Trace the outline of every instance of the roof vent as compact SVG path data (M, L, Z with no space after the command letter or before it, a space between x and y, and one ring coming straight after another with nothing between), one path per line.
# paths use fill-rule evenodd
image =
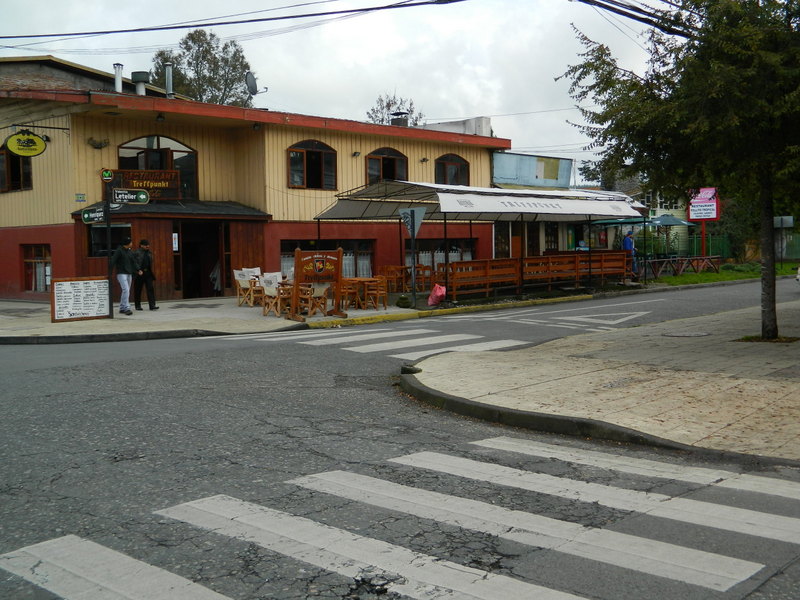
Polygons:
M149 83L149 71L135 71L131 73L131 81L136 84L136 94L142 96L146 95L145 85Z
M405 111L400 111L391 113L392 119L390 120L390 124L395 126L399 126L408 127L408 117L409 113Z
M123 88L122 79L122 75L123 65L120 63L114 63L113 67L115 72L115 92L121 93Z

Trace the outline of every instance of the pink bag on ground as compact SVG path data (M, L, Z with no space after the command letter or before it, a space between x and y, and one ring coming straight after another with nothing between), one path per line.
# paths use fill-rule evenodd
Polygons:
M444 300L446 296L446 288L439 284L434 284L434 285L430 294L427 302L428 306L436 306L440 304L442 300Z

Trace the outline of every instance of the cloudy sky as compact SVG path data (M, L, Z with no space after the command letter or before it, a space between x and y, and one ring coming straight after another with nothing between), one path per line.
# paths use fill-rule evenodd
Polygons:
M269 90L253 98L257 107L281 111L366 121L366 114L381 93L412 99L429 123L490 115L496 136L512 139L512 151L584 160L592 156L581 148L588 142L567 122L581 119L565 80L555 81L571 64L577 64L581 50L572 26L595 40L608 44L623 66L641 72L645 60L643 29L640 24L571 0L465 0L448 4L378 11L344 18L322 17L209 27L221 40L236 39L242 46L260 87ZM17 3L3 7L0 36L106 31L166 25L254 19L390 5L390 0L330 0L296 3L286 0L248 0L173 2L142 0L134 4L97 0L90 4L52 0L41 3ZM115 61L123 64L126 78L133 71L150 69L156 49L175 46L190 28L167 31L60 38L0 39L0 56L14 57L47 54L112 73Z

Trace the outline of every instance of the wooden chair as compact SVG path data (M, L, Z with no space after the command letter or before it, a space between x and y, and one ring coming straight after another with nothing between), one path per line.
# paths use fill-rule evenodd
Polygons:
M264 285L263 288L264 293L262 298L263 314L264 316L268 316L270 312L274 312L276 317L281 317L283 310L283 304L281 300L282 299L279 291L279 286Z
M357 283L352 281L343 280L341 280L339 290L340 294L341 310L346 310L352 307L357 309L365 307L362 299L359 294L359 287Z
M365 308L372 306L377 310L379 309L379 304L382 303L384 310L387 310L388 302L388 296L387 283L385 277L377 277L374 281L370 281L365 284L365 296L364 300Z
M245 275L242 270L234 270L234 281L236 288L238 306L242 306L246 302L249 306L253 306L253 301L251 283L249 276Z
M392 292L403 292L407 291L408 267L400 266L386 265L382 270L387 282L387 289Z
M415 279L417 291L426 291L432 289L433 275L432 267L420 264L416 264L416 268Z
M312 285L311 307L308 313L310 317L318 311L324 315L327 314L328 306L328 298L329 284L324 284L316 283Z

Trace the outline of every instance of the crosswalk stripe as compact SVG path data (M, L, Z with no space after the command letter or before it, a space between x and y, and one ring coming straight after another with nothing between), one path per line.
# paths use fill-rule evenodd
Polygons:
M346 347L343 349L355 352L362 353L381 351L420 346L425 346L434 345L470 339L478 339L484 336L469 334L449 334L451 335L428 336L421 338L406 339L351 347Z
M401 354L393 354L391 357L409 360L416 360L423 357L442 352L460 352L479 351L494 350L529 344L530 342L505 339L507 340L493 340L471 344L461 345L435 349L428 349Z
M550 548L560 552L720 591L724 591L757 573L764 565L620 533L588 527L472 500L414 488L344 471L333 471L297 478L287 483L457 526L471 529L532 546Z
M0 555L0 567L67 600L230 600L226 597L189 580L150 565L95 543L73 535L63 537L32 545L10 553Z
M220 534L254 543L268 549L314 565L353 578L376 568L391 576L395 574L406 579L390 584L391 591L421 600L461 598L479 600L495 600L499 598L519 598L549 600L564 600L580 598L574 595L527 583L508 577L469 567L410 550L403 547L366 537L300 517L226 496L218 495L167 508L156 513Z
M649 477L657 477L754 492L800 500L800 483L715 469L679 465L639 458L621 456L583 449L576 449L533 441L500 436L470 443L475 445L532 456L549 458L598 467Z
M653 516L796 544L800 544L800 519L681 498L672 498L665 495L617 488L589 482L572 480L432 452L422 452L388 460L397 463L442 472L469 478L585 502L592 502L618 509L638 512Z
M426 334L433 333L438 333L437 331L428 329L411 329L407 330L386 331L354 334L344 334L331 338L299 342L308 345L329 345L341 343L347 343L355 341L361 341L377 339Z

